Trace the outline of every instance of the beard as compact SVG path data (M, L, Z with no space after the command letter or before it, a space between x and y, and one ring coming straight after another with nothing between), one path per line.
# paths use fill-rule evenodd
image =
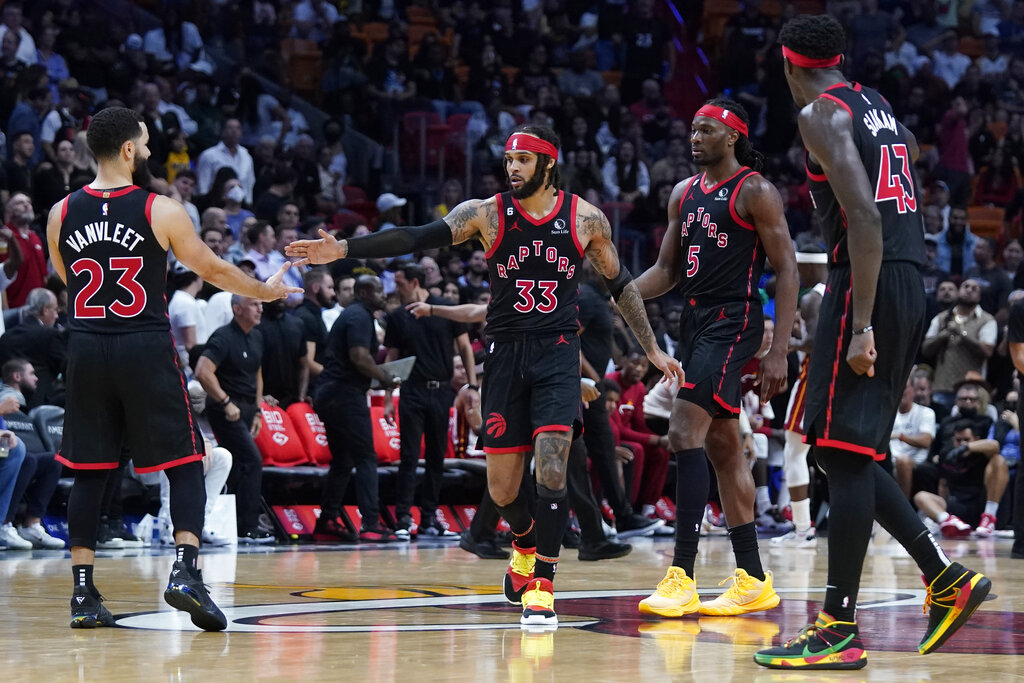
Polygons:
M538 168L530 178L524 181L519 189L511 188L511 194L513 198L521 200L530 197L542 187L545 181L545 174Z
M149 170L147 160L142 159L136 154L133 158L132 183L137 186L144 189L148 188L152 178L151 174Z

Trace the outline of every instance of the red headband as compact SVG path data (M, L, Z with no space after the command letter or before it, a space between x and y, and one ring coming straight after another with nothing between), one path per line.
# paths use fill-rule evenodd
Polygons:
M841 53L829 58L819 59L811 58L800 54L784 46L782 46L782 55L789 60L793 65L804 68L830 68L838 65L841 60Z
M517 151L524 151L547 155L558 161L558 150L554 145L533 135L526 133L517 133L510 136L507 140L505 150L506 152Z
M738 131L741 135L748 136L748 127L739 116L732 112L723 108L713 105L706 104L696 112L695 117L702 116L718 120L728 127Z

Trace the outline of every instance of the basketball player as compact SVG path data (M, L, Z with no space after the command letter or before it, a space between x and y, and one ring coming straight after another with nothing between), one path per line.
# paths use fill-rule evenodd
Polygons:
M864 667L868 660L854 619L860 577L874 518L906 548L921 569L927 589L928 628L917 650L923 654L936 650L963 625L989 592L991 584L986 577L949 561L920 521L894 478L882 468L898 405L921 340L925 316L925 297L920 267L924 260L923 225L913 164L919 152L915 137L896 120L887 101L874 90L846 80L841 71L846 39L839 21L827 15L802 15L788 22L780 33L787 80L799 110L798 124L805 147L810 188L828 246L829 272L808 373L804 433L829 481L830 503L827 585L824 604L815 622L786 644L758 652L753 658L760 665L778 668L853 669Z
M581 394L577 308L577 280L584 255L605 279L617 305L653 364L671 378L683 376L681 366L657 346L639 293L627 269L620 265L607 218L600 210L576 196L558 190L558 136L548 127L524 124L507 138L504 162L511 190L484 200L469 200L457 206L443 219L421 227L394 229L340 243L322 230L323 239L291 243L286 253L319 264L345 257L382 257L480 239L486 250L492 296L487 315L487 333L493 340L486 360L487 376L482 397L484 428L481 440L487 463L489 493L516 536L504 587L507 600L523 606L522 625L557 626L552 583L569 510L566 500L566 466L574 425L578 423ZM518 496L524 463L533 448L538 497L535 516Z
M798 252L796 256L801 283L811 288L800 299L801 336L790 340L790 348L802 355L799 374L791 391L784 427L784 470L786 483L790 497L794 528L782 535L771 539L771 543L778 547L811 548L816 546L816 533L811 523L809 491L810 473L807 458L811 446L803 442L803 419L806 401L807 375L821 301L825 291L827 255L823 253Z
M130 447L137 472L164 471L168 478L176 557L164 595L167 604L189 613L194 624L205 630L224 630L226 619L210 597L196 563L204 519L203 439L192 417L184 378L177 364L165 298L168 249L205 281L232 292L268 301L302 290L282 285L287 263L265 283L254 280L214 254L199 238L182 204L139 188L148 182L149 133L139 113L115 106L98 112L90 124L86 140L98 163L96 179L57 203L48 214L47 235L54 270L68 285L70 338L68 343L67 406L63 443L57 459L75 471L75 482L67 504L74 587L71 603L72 629L114 625L92 578L101 497L108 474L117 468L122 446Z
M794 252L778 191L754 169L764 160L752 147L748 137L747 114L741 105L728 99L714 99L700 108L693 119L691 136L692 156L703 172L676 184L668 204L669 226L655 265L635 280L644 299L659 297L679 283L686 306L681 317L677 356L687 370L687 382L681 385L671 411L668 436L676 462L676 533L673 563L653 594L639 603L641 613L673 618L695 612L711 615L734 615L773 608L780 602L760 561L754 518L755 487L750 467L744 456L737 420L740 410L742 370L761 347L764 325L758 286L767 254L777 275L777 329L790 330L795 317L798 283ZM702 518L709 491L708 458L714 466L737 565L731 586L719 598L701 604L693 577ZM777 334L758 367L760 400L764 403L786 386L788 335Z

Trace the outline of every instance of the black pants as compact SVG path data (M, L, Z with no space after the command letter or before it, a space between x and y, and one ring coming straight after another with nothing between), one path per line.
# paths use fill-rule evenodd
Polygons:
M450 408L454 402L454 393L446 382L434 390L422 384L409 383L402 386L399 408L399 421L401 428L400 460L397 483L396 518L408 515L413 502L416 485L416 468L420 457L421 439L424 444L425 473L420 495L420 509L424 519L432 518L438 505L443 474Z
M617 518L624 518L633 512L619 475L616 464L614 438L611 430L603 393L599 399L589 402L589 406L583 410L584 433L582 439L586 447L586 452L599 479L603 493Z
M334 517L340 514L345 494L354 466L356 470L357 500L364 523L376 524L380 516L378 488L377 457L374 447L370 414L365 393L362 389L348 385L333 384L320 387L315 402L315 410L324 423L332 458L329 471L325 481L321 507L323 515Z
M62 467L54 458L53 453L27 453L18 473L5 523L12 523L19 504L23 498L26 505L25 516L29 518L42 518L58 483Z
M591 481L587 468L587 450L582 440L578 438L573 444L569 453L567 469L567 486L569 499L579 523L582 541L583 545L595 545L605 540L605 535L601 525L601 512L592 492Z
M222 409L216 406L208 406L207 415L211 427L220 446L225 448L232 454L233 464L227 483L228 491L234 493L236 497L237 530L240 536L258 528L258 520L261 510L262 490L262 458L250 431L258 409L255 403L238 402L237 404L242 416L234 422L227 420Z

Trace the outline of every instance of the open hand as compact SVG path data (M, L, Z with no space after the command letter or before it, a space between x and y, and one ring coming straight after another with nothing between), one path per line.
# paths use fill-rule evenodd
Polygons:
M286 256L300 258L296 265L313 264L324 264L345 257L348 253L346 240L338 240L323 229L319 229L319 233L323 238L316 240L296 240L285 247Z
M302 294L304 289L284 284L283 278L288 269L292 266L292 262L285 262L274 275L269 278L266 282L267 287L261 300L267 302L283 298L292 293Z

